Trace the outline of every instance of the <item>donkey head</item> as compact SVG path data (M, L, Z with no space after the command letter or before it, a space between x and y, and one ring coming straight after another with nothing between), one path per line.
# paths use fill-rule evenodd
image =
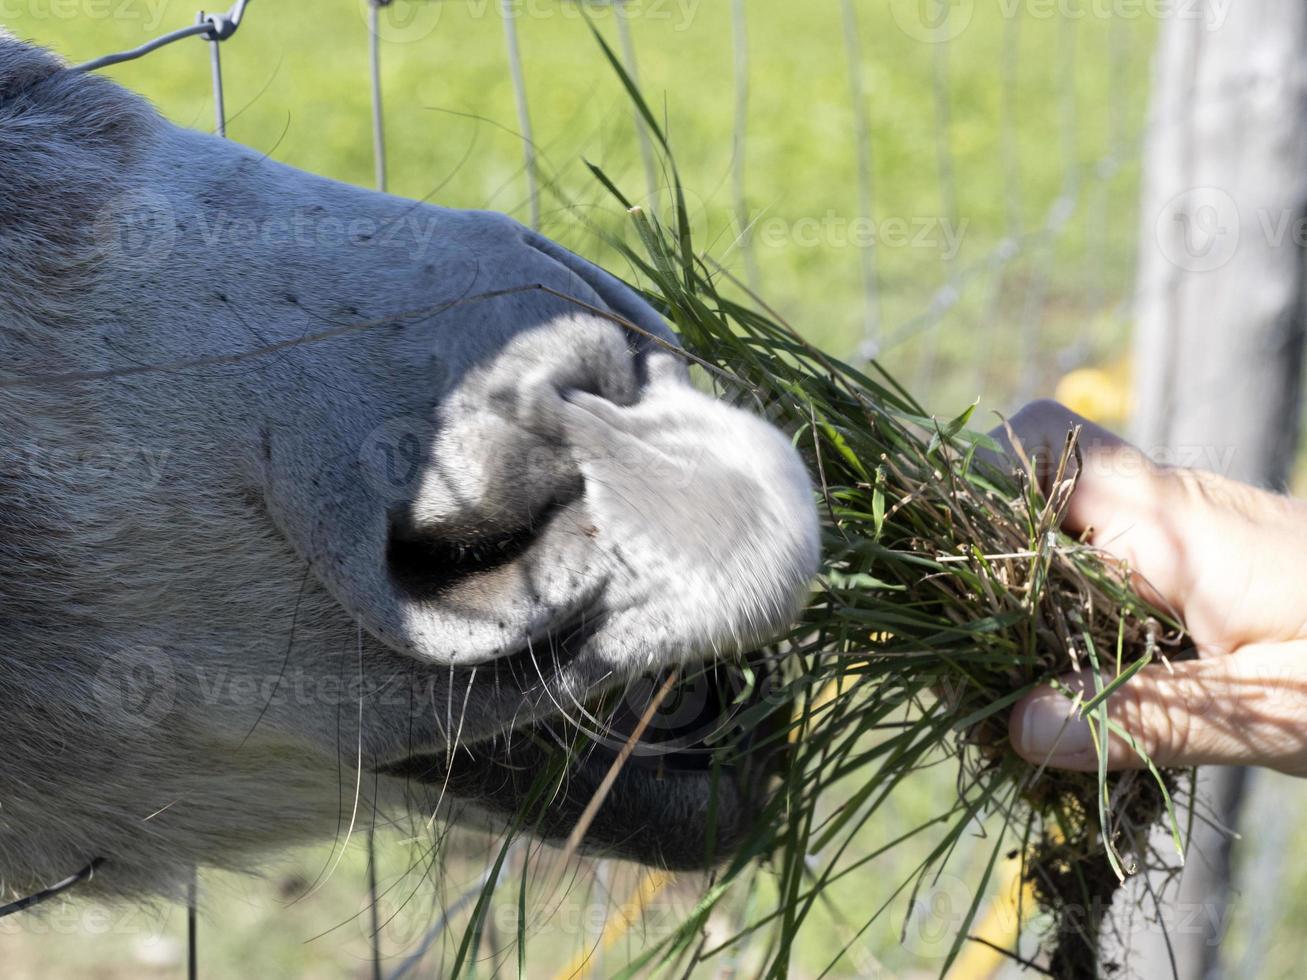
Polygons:
M166 889L193 863L246 866L269 849L331 833L343 820L414 810L497 824L523 808L558 746L583 742L532 827L547 838L566 834L647 700L651 675L679 666L687 677L766 638L792 618L817 564L817 524L808 477L780 431L693 388L668 327L623 283L499 214L446 210L346 186L281 166L235 144L174 127L110 81L70 72L45 53L0 35L0 576L0 836L0 880L21 890L104 858L99 884L127 893ZM718 842L743 823L757 784L747 773L711 774L665 729L657 738L681 750L624 769L586 838L590 848L677 865L702 863L710 810ZM696 689L710 710L724 700L708 681Z

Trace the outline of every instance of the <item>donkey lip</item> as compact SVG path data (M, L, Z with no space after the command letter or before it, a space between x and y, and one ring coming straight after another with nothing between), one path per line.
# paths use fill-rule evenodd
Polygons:
M571 834L597 795L605 792L583 839L586 854L615 856L669 869L705 869L730 856L748 838L771 796L773 779L788 742L784 728L776 725L777 712L751 710L763 703L762 685L756 683L740 698L737 685L744 672L720 663L701 676L721 683L715 700L705 699L698 715L671 708L671 718L652 719L631 752L623 753L635 724L647 713L648 697L600 698L576 713L587 715L586 730L558 715L447 751L442 749L414 754L376 770L379 774L407 780L413 788L475 803L482 811L515 823L526 819L534 837L559 843ZM646 691L662 687L658 677L650 677ZM589 727L596 722L608 730L602 738ZM620 756L615 780L607 779ZM755 667L755 680L767 671ZM724 707L724 718L713 713Z
M558 719L537 722L512 732L462 744L453 752L418 752L374 768L375 773L429 785L447 785L458 770L457 755L511 767L520 741L525 740L550 750L571 753L570 766L606 771L623 751L630 736L609 734L590 738L567 748L575 739L575 728L566 734L559 731ZM650 737L645 733L634 745L622 764L634 769L653 770L656 778L699 778L714 772L727 777L734 776L740 768L738 759L727 754L721 747L702 740L675 746Z
M654 675L642 678L614 706L612 693L592 700L582 712L590 719L581 725L557 716L539 720L523 727L460 745L459 753L510 762L516 742L525 739L572 754L571 765L606 770L624 753L623 766L652 771L655 778L722 776L732 778L745 769L772 771L767 761L775 754L776 719L768 717L746 727L746 713L761 701L757 690L742 698L746 674L736 666L718 665L711 671L673 687L658 711L649 716L639 738L630 746L631 736L647 711L649 697L662 686L663 679ZM442 750L418 752L376 768L376 772L428 784L446 784L450 778L453 754ZM575 629L555 644L556 653L575 654L577 645L566 641L582 634ZM685 693L691 682L707 678L710 684Z

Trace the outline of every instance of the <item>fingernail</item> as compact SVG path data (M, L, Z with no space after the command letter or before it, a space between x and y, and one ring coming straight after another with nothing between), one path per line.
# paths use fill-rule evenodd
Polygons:
M1075 710L1076 702L1060 694L1051 693L1038 696L1026 703L1019 726L1021 753L1030 760L1055 762L1086 755L1092 750L1093 742L1089 723L1078 716Z

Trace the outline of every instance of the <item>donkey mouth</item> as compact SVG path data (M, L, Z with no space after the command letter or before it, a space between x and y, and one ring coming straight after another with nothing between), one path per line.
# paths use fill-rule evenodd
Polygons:
M773 720L767 709L767 674L759 657L751 663L703 665L688 675L668 680L666 675L646 675L627 687L616 701L600 708L605 721L600 729L592 734L595 756L613 760L626 753L626 765L650 769L660 774L733 772L742 767L756 767L764 756L772 755L775 748L767 722Z
M614 767L617 773L585 836L583 850L671 868L703 868L729 857L750 830L751 822L763 808L772 776L778 771L787 745L777 712L769 709L760 668L715 664L674 683L656 707L650 708L666 677L646 676L589 706L444 753L414 754L376 771L467 800L551 841L566 837Z

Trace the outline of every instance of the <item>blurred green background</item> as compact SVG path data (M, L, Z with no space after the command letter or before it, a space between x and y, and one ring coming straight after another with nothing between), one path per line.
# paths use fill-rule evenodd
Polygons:
M1124 418L1141 147L1157 23L1144 5L1022 3L1011 0L864 0L802 4L779 0L631 0L619 25L610 4L584 5L595 26L620 51L624 25L646 97L661 111L686 186L699 243L810 337L843 356L873 351L933 411L951 416L978 397L984 410L1007 410L1026 397L1054 392L1109 424ZM509 71L501 6L496 0L399 1L382 11L382 59L391 192L454 207L491 208L531 220L521 132ZM372 184L366 0L255 1L239 34L223 48L230 137L291 165L360 185ZM664 175L645 173L631 105L571 0L512 0L541 175L542 230L624 274L594 227L620 228L624 216L584 166L597 163L634 199L666 201ZM369 977L363 836L356 834L335 873L318 880L335 859L327 848L290 856L259 878L206 875L201 960L205 976ZM798 952L797 975L868 976L931 975L938 971L978 870L965 852L911 913L908 892L890 899L925 851L909 844L837 886ZM144 977L181 975L185 912L168 905L138 913L73 903L45 917L0 922L0 972L7 977ZM134 46L194 19L194 7L169 0L0 0L0 24L75 61ZM386 949L393 969L485 867L486 843L460 837L440 875L408 870L425 848L382 836ZM530 976L551 977L622 917L613 911L641 886L637 872L610 864L585 868L556 899L559 913L531 925ZM212 129L209 65L203 43L191 39L108 72L182 126ZM586 969L605 976L694 902L695 881L664 886ZM906 786L868 835L868 848L933 814L953 787L947 764ZM1278 908L1255 915L1237 903L1232 945L1277 932L1303 902L1286 893ZM503 954L480 964L480 975L517 975L512 924L493 919ZM415 975L433 975L458 930L450 928ZM1282 964L1267 960L1267 975L1295 975L1291 952ZM887 900L890 910L859 936L864 921ZM755 912L767 902L765 880L753 900ZM747 950L736 966L748 976Z
M888 364L944 413L985 393L992 408L1051 386L1067 369L1114 359L1127 329L1122 311L1132 283L1138 162L1156 24L1147 17L1110 17L1089 3L1077 17L1057 13L1065 4L962 0L948 5L943 29L931 33L934 0L857 0L849 5L858 26L856 63L866 112L855 112L842 4L747 0L738 19L729 0L635 0L624 7L641 83L664 117L689 194L700 242L815 339L845 354L872 338ZM521 135L507 63L499 0L400 0L382 13L384 87L392 192L456 207L493 208L529 220ZM365 0L332 0L316 4L254 2L245 28L223 48L230 136L288 164L366 186L373 181ZM621 47L611 6L567 0L509 0L516 17L535 142L549 186L542 193L543 230L601 261L605 250L578 217L618 211L583 163L600 164L635 199L649 196L629 102L587 30L582 7L616 48ZM135 44L194 19L193 7L168 0L6 0L0 10L9 29L77 61ZM109 71L181 125L212 129L208 58L196 39ZM874 336L869 337L864 262L874 262ZM859 177L859 125L869 131L870 180ZM741 133L735 125L741 77L747 102ZM747 74L737 72L737 38L742 32Z

